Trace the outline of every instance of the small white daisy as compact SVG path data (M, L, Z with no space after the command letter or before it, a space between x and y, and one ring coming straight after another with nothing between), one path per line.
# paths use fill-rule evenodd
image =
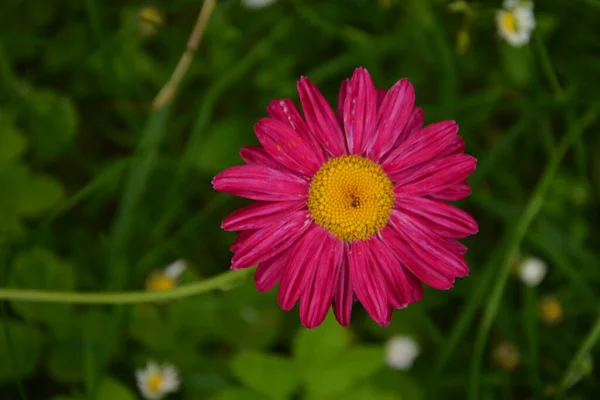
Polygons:
M410 369L412 366L414 361L420 352L420 347L411 337L405 336L395 336L388 340L386 344L386 363L392 368L401 370Z
M503 3L503 9L496 12L496 19L499 35L513 46L518 47L522 46L528 43L530 39L531 32L535 27L535 20L533 10L533 2L529 1L513 0L505 0Z
M153 291L168 290L177 286L179 279L187 267L185 261L180 259L174 262L168 266L162 271L153 272L148 278L146 282L146 290Z
M267 7L274 3L277 0L242 0L242 4L246 7L250 9L259 9Z
M530 287L534 287L539 285L546 275L547 271L547 267L546 263L542 260L538 258L532 257L528 257L523 259L519 267L518 273L521 280L524 284Z
M143 397L149 400L158 400L163 398L166 394L174 392L178 390L180 384L177 369L173 366L169 364L158 365L156 362L148 361L145 369L136 370L137 385Z

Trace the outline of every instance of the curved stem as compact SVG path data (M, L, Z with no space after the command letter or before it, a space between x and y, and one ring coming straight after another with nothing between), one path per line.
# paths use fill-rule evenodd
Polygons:
M0 288L0 300L22 301L52 303L91 304L129 304L153 302L177 299L197 295L218 289L225 290L235 285L247 277L255 268L249 268L244 270L226 272L206 280L178 287L165 291L141 291L104 293L98 292L84 293L74 292L44 291L27 289Z
M534 37L539 53L541 64L542 69L547 79L552 87L553 92L557 99L562 100L564 99L564 93L561 86L556 73L549 56L545 45L540 36L536 34Z

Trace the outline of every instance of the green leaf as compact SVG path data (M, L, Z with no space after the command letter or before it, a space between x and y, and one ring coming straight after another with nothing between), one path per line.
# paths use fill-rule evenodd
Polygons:
M136 396L129 388L113 378L107 377L101 381L97 388L96 397L94 397L98 400L136 400Z
M347 351L340 355L336 362L326 367L322 367L308 370L306 376L307 392L311 398L335 398L350 389L358 383L374 375L377 371L383 367L384 361L384 350L380 347L356 347Z
M29 377L34 373L40 357L43 343L43 336L39 331L30 326L14 320L0 320L0 383L4 383L16 379L21 379Z
M381 391L377 388L370 386L362 386L358 388L355 388L339 397L345 400L397 400L409 400L402 394L399 398L396 394L389 392L385 392Z
M232 359L231 367L233 373L245 386L249 387L273 400L285 399L292 394L298 384L298 375L294 364L291 360L278 356L259 353L242 353Z
M293 351L294 357L300 371L309 371L318 367L331 365L345 352L350 342L350 337L347 330L338 324L333 316L330 314L323 323L322 325L314 329L306 329L302 328L296 336L293 345Z
M13 126L12 122L5 115L0 115L0 168L4 165L9 163L17 159L25 149L27 143L25 137Z
M19 195L18 201L20 213L26 216L35 216L51 207L64 197L62 186L56 180L48 176L40 175L36 175L31 178L27 184L22 186Z
M385 368L372 379L371 381L374 386L383 391L397 393L401 393L402 395L401 400L423 400L425 397L417 381L413 379L408 371L407 372L394 370L390 368Z
M45 161L52 159L61 153L72 140L75 134L77 123L77 114L75 108L72 103L68 98L46 90L33 91L28 95L26 100L29 106L28 128L32 137L32 149L35 157L40 160Z
M247 389L240 389L237 388L233 389L226 389L211 397L211 400L267 400L268 398L261 394L252 391Z
M69 291L75 289L75 276L72 266L59 259L46 249L36 248L30 251L18 254L11 267L7 286L18 288L24 288L48 290L58 290ZM12 302L12 308L27 320L45 323L56 330L60 330L66 325L70 325L70 312L72 308L70 305L20 302Z

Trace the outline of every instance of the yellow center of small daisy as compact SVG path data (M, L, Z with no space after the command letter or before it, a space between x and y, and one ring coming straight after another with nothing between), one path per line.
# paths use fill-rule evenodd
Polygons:
M175 282L172 278L160 273L156 273L151 275L148 279L146 283L146 289L150 291L162 291L171 289L176 286Z
M163 382L163 378L162 375L158 374L152 374L148 380L148 386L151 392L159 392L161 388Z
M514 13L513 12L505 11L506 12L502 12L501 21L502 27L503 25L504 30L510 33L515 33L517 30L517 23L518 25L517 19Z
M394 195L392 181L378 164L366 158L353 155L349 155L329 159L317 172L314 176L310 186L307 205L311 215L315 222L340 239L348 242L367 239L378 232L386 225L394 203Z

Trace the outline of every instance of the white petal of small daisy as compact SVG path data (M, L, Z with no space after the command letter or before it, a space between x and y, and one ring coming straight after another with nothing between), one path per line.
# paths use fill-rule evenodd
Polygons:
M143 397L149 400L158 400L163 398L166 394L174 392L179 388L179 380L178 373L175 367L169 364L164 364L161 366L154 362L150 361L147 364L145 369L137 370L136 373L136 378L138 387Z
M181 259L179 259L171 264L165 268L164 273L164 275L170 278L175 281L177 281L186 269L187 267L185 260Z
M388 340L386 344L386 362L389 367L396 369L403 370L411 368L414 361L420 352L420 347L411 337L405 336L395 336Z
M242 4L246 7L252 9L257 9L264 8L274 3L277 0L242 0Z
M496 22L499 35L510 44L516 47L522 46L528 43L530 39L531 32L535 27L535 20L533 12L533 3L513 0L506 0L503 5L504 9L497 11L496 16Z
M528 286L534 287L539 285L546 275L547 271L547 267L546 263L542 260L538 258L532 257L526 257L521 263L519 270L519 276L523 283Z

